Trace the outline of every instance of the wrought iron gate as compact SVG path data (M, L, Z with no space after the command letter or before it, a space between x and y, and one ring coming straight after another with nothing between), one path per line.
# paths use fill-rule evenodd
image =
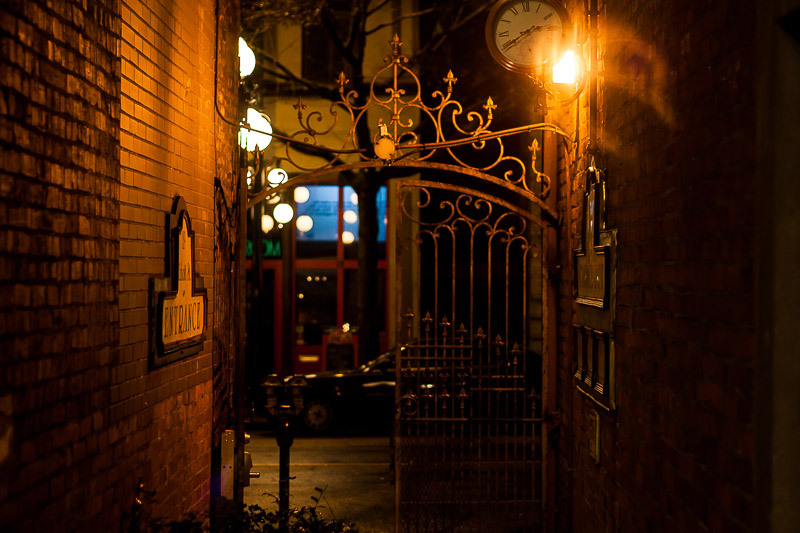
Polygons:
M515 207L514 202L442 183L402 181L396 185L398 209L396 248L397 258L397 409L394 440L396 479L397 531L424 532L493 532L540 531L544 528L546 445L542 400L542 347L545 334L540 315L546 298L541 270L543 223L529 211Z

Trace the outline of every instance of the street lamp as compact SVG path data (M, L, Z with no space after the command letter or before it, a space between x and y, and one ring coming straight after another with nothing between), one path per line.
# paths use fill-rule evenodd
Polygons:
M276 222L280 224L285 224L291 221L294 215L294 212L292 206L286 203L280 203L276 205L273 211L273 216Z
M248 108L245 123L250 127L244 126L240 129L240 146L250 152L260 149L266 148L270 143L272 139L272 127L270 121L262 114L254 108Z
M577 82L580 72L577 58L573 50L567 50L557 64L553 68L553 82L559 84L573 84Z
M242 37L239 37L239 50L240 72L240 77L245 77L249 75L254 71L256 64L256 59L253 52Z

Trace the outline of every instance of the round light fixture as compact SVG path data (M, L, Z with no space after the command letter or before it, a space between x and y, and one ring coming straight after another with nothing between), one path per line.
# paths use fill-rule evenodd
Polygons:
M381 159L386 161L391 160L396 150L395 144L391 137L382 137L374 144L374 151L376 156Z
M253 151L257 148L262 149L266 148L270 144L272 137L272 128L268 119L254 108L247 109L246 122L253 130L244 127L240 129L240 146L248 151Z
M354 224L358 221L358 217L355 211L351 210L346 210L343 214L343 219L346 223L350 224Z
M313 227L313 219L308 215L302 215L297 218L296 223L297 230L304 233L310 231Z
M277 167L270 170L267 175L267 179L271 186L277 186L285 182L288 178L286 171L281 168Z
M342 239L343 244L350 244L354 242L355 241L355 237L353 233L349 231L343 231L341 237L341 241Z
M294 199L297 204L306 203L310 197L310 193L307 187L299 186L294 189Z
M274 226L274 219L269 214L264 214L261 218L261 227L263 232L266 233L270 232Z
M256 59L253 52L241 36L239 39L239 47L240 77L245 77L249 75L254 71L256 64Z
M293 218L294 214L292 206L288 204L284 203L280 203L276 205L273 211L273 216L276 221L281 224L288 223Z
M358 196L356 192L352 192L350 195L349 199L352 204L354 205L358 205Z

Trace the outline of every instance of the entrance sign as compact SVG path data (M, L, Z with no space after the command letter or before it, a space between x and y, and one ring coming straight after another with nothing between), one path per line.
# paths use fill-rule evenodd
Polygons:
M199 353L205 340L207 308L207 291L202 287L202 278L195 276L194 234L184 199L178 195L173 203L172 211L167 216L166 259L166 278L150 279L151 321L151 367L158 367L185 357Z

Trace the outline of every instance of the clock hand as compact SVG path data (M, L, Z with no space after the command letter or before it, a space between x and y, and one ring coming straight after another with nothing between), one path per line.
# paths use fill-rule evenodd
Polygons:
M519 42L523 38L530 33L540 28L539 26L533 25L531 27L525 30L521 31L519 36L503 44L503 50L507 50Z
M546 28L554 28L553 25L542 26L532 25L531 27L525 30L521 31L519 36L503 44L502 49L507 50L516 44L522 39L526 36L536 31L540 31Z

